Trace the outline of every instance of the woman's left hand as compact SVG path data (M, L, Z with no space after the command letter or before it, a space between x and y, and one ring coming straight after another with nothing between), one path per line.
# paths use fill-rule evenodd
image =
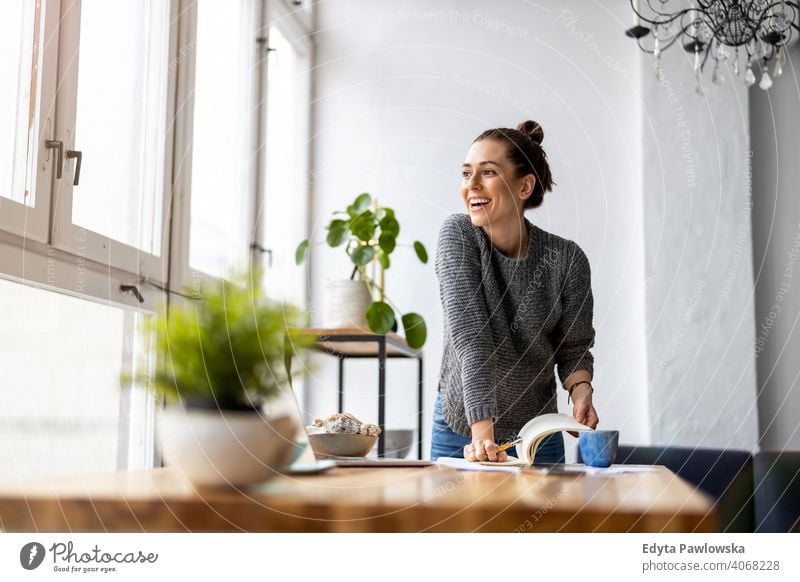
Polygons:
M572 395L573 407L573 417L579 422L593 429L598 425L599 419L592 402L592 390L590 386L586 384L581 384L573 389Z

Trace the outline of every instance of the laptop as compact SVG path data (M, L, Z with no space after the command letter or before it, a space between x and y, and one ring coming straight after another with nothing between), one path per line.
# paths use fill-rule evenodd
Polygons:
M283 399L283 405L279 412L292 416L298 429L295 438L297 444L304 447L303 453L289 468L289 474L311 474L321 472L334 467L424 467L436 464L429 460L388 458L380 458L372 456L362 457L322 457L317 459L309 442L299 405L295 393L291 387L286 388L291 394Z

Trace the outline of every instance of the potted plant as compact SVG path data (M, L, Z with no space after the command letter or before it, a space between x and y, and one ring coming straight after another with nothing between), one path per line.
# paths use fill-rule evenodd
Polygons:
M288 388L290 364L297 348L304 347L313 339L289 333L289 329L300 324L303 314L293 306L269 300L262 292L258 272L250 272L200 288L191 301L169 307L144 324L153 335L157 357L154 376L146 379L151 387L167 401L159 415L158 438L166 464L177 466L195 485L239 485L266 480L287 464L297 448L294 437L301 429L291 415L279 415L270 410L272 404Z
M401 229L393 209L379 206L368 193L362 193L343 211L333 212L334 217L327 226L326 242L332 248L344 246L345 252L354 266L349 280L331 282L326 307L327 327L351 326L360 327L363 321L373 333L384 334L397 329L395 312L400 313L407 343L412 348L420 348L424 345L427 334L426 323L422 316L412 312L402 313L385 294L385 271L391 267L391 255L398 246L397 238ZM312 244L307 238L298 245L295 255L296 263L300 266L307 258ZM415 240L412 246L421 263L427 263L428 257L425 247L421 242ZM376 265L379 272L377 281L374 274ZM368 268L371 264L373 275L369 275Z

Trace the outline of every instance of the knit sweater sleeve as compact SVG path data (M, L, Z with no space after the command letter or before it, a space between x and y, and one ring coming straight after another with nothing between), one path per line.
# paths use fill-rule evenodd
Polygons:
M591 287L591 277L589 261L584 252L577 244L571 243L567 248L562 265L566 271L561 296L562 314L555 331L555 358L559 378L564 388L567 377L575 371L583 370L593 373L593 357L590 351L594 344L595 332L593 326L593 299Z
M493 352L492 335L488 323L488 310L481 286L483 286L480 248L469 218L462 215L452 215L446 219L440 230L435 260L435 269L439 283L444 316L454 350L461 365L461 377L467 421L470 425L478 421L497 416L496 397L492 388L490 373L491 367L487 363Z

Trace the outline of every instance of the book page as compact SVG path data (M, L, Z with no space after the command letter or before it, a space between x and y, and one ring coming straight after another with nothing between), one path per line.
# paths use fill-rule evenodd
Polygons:
M492 461L478 461L478 463L491 466L527 466L524 462L517 458L511 455L508 455L508 459L502 462Z
M548 413L536 417L527 422L520 432L522 442L516 445L517 458L526 465L532 465L535 458L535 453L542 439L553 433L563 431L588 431L593 429L576 421L573 417L560 413Z
M475 471L498 472L517 473L521 471L524 464L515 459L515 464L508 461L502 463L485 461L483 462L472 462L462 458L444 457L439 457L437 463L442 466L463 470Z

